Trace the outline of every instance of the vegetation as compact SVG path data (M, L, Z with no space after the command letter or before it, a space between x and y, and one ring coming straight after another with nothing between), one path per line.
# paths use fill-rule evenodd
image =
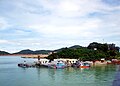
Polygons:
M103 44L95 42L91 43L87 46L89 47L84 47L77 45L67 48L66 46L66 48L62 48L54 51L50 50L41 50L33 51L28 49L26 50L21 50L20 52L12 53L15 54L47 54L53 52L52 54L47 57L47 58L52 60L58 58L70 58L82 60L100 60L102 58L109 59L109 60L117 58L118 59L120 59L120 54L119 50L120 48L115 46L115 44L105 44L107 43ZM0 55L10 55L10 53L4 51L0 51Z
M54 53L49 56L48 55L48 59L52 59L51 60L58 58L70 58L82 60L100 60L102 58L108 59L110 60L115 58L120 57L120 52L119 54L118 48L117 50L115 46L113 47L112 45L110 48L108 44L102 44L94 42L92 43L90 43L88 47L84 47L70 48L72 47L68 48L63 48L59 51L56 53Z
M51 52L50 50L38 50L34 51L27 49L26 50L22 50L19 52L13 54L47 54Z
M18 52L14 53L9 53L4 51L0 51L0 55L14 55L12 54L16 55L21 54L26 54L24 55L29 54L47 54L53 51L49 50L38 50L34 51L27 49L26 50L22 50Z
M4 51L0 51L0 55L9 55L10 53Z

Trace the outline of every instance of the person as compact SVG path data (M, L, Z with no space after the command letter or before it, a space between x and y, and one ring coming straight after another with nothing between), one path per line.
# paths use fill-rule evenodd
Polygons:
M38 63L41 64L40 57L38 54Z
M26 61L24 61L24 64L26 64Z
M40 60L40 56L38 54L38 62Z
M26 61L24 61L23 66L26 66Z

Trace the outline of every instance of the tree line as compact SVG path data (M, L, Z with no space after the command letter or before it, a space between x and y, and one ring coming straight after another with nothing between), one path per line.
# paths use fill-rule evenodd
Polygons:
M65 58L78 59L84 61L89 60L91 61L96 60L100 60L102 58L106 58L104 59L109 60L113 59L118 58L120 57L119 48L120 47L116 47L115 44L105 44L107 43L103 44L95 42L91 43L87 46L89 47L81 47L73 48L69 48L65 47L67 48L61 48L63 49L55 53L53 53L47 57L49 58L47 59L51 59L51 60L59 58Z

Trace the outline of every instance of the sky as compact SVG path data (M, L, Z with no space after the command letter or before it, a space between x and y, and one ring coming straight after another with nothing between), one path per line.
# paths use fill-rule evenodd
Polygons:
M75 45L88 46L90 42L109 43L113 43L117 45L115 46L120 46L120 0L0 0L0 50L2 50L10 52L17 52L24 49L39 50L53 50L58 49L64 47L69 47Z

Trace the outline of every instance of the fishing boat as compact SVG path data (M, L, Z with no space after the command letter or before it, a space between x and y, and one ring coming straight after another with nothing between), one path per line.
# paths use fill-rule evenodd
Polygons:
M80 63L82 64L78 67L81 68L89 68L90 66L90 64L86 62L82 62L84 63Z
M50 68L59 69L64 69L66 66L64 62L62 61L53 61L49 63L42 64L42 66Z
M27 68L31 66L27 65L29 64L19 63L18 66L23 68Z
M89 68L90 66L90 64L86 62L82 62L78 61L72 65L72 67L83 68Z
M18 67L27 68L31 67L35 67L36 65L32 63L20 63L19 62Z

